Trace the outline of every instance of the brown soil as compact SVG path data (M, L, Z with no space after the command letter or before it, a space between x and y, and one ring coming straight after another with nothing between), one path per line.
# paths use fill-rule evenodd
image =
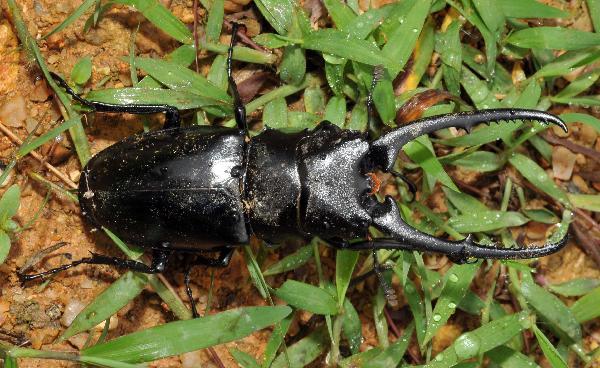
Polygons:
M67 254L76 259L87 256L90 251L108 255L121 256L108 237L96 232L91 232L82 220L78 207L67 200L53 196L32 228L18 235L14 241L7 262L0 266L0 329L26 335L35 349L75 350L85 342L85 336L72 338L67 342L55 344L54 340L65 328L60 321L66 306L89 303L121 274L111 267L84 267L61 274L43 288L36 284L22 288L14 272L38 251L58 242L69 243L52 257L48 257L38 267L48 268L65 262ZM104 17L99 27L82 34L84 17L55 36L38 42L51 70L68 76L76 61L83 56L92 56L94 68L90 87L108 75L110 80L101 88L131 86L128 64L120 59L128 54L131 31L141 22L136 44L139 55L160 57L177 45L159 32L140 15L123 7L117 7ZM48 93L33 62L22 53L5 7L0 16L0 106L14 98L25 98L26 120L1 122L23 140L32 124L42 123L37 132L45 132L61 119L56 103ZM219 311L247 305L266 305L251 283L243 259L239 251L228 268L216 271L212 311ZM108 333L109 339L173 320L173 316L155 293L149 289L117 314L118 325ZM579 277L600 277L600 273L591 260L572 243L564 252L539 261L539 275L550 282L564 281ZM34 37L46 34L76 8L82 1L20 0L20 5L30 32ZM105 116L90 117L86 128L92 152L96 153L112 143L141 129L141 125L133 117ZM44 187L25 177L28 171L42 172L33 157L22 158L11 182L19 184L23 190L20 210L16 220L22 225L32 218L41 205L46 192ZM376 285L370 280L355 290L354 300L363 320L364 349L378 344L372 320L371 291ZM215 347L216 352L227 368L236 366L227 349L235 347L259 358L270 333L265 329L241 341ZM210 272L198 267L193 274L194 294L199 297L199 308L203 312L210 282ZM154 367L180 367L183 359L199 359L209 367L215 365L205 350L182 357L174 357L150 364ZM436 351L444 348L462 331L471 327L458 321L441 331L434 344ZM193 21L191 0L175 0L169 5L173 13L189 25ZM27 359L19 362L20 367L54 367L73 366L73 363ZM75 181L81 166L73 154L65 163L56 166ZM181 273L169 272L165 274L182 299L186 300ZM0 133L0 157L9 158L15 145L4 135ZM598 329L585 331L585 344L590 350L598 347ZM315 271L308 266L296 271L292 278L314 280ZM331 272L335 265L331 251L324 249L322 255L325 272ZM279 250L268 254L272 262L291 250ZM62 185L56 177L44 171L46 178ZM277 286L281 280L272 278L268 282ZM427 263L435 264L437 259L433 256Z

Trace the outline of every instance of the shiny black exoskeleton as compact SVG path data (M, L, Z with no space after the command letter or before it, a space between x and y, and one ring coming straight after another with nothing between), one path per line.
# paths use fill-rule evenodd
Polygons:
M502 109L455 113L422 119L393 130L372 141L364 133L344 130L324 121L315 128L291 133L268 129L251 139L248 134L245 112L231 74L231 46L228 61L229 84L234 100L234 114L239 127L235 128L199 126L179 127L179 112L169 105L114 105L88 101L75 94L61 78L53 76L78 102L97 111L125 112L142 114L166 112L165 129L129 137L98 153L83 169L79 186L79 196L82 214L94 224L108 228L125 241L153 250L153 265L94 254L90 257L35 275L20 275L23 281L39 278L79 264L112 264L143 272L161 272L172 252L195 253L195 264L222 266L227 265L233 249L248 242L252 234L270 243L280 243L289 238L321 237L337 247L352 249L403 249L444 253L457 262L464 262L471 258L531 258L554 253L566 244L566 239L542 247L510 249L477 245L470 236L461 241L448 241L425 234L407 225L402 219L394 199L388 196L380 203L375 195L369 174L379 170L390 173L401 147L415 138L450 126L470 130L476 124L517 120L529 120L557 124L566 130L564 123L557 116L536 110ZM387 237L369 240L369 227L374 227ZM203 257L211 252L220 254L218 258Z

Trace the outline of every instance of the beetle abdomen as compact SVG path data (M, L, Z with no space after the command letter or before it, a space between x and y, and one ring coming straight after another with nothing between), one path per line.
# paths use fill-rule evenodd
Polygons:
M109 228L124 240L145 247L160 247L167 242L170 248L179 248L195 250L209 250L216 247L244 243L248 241L240 192L240 181L243 170L244 134L236 129L205 127L164 130L136 135L119 142L96 155L83 170L79 190L80 202L83 214L96 224Z

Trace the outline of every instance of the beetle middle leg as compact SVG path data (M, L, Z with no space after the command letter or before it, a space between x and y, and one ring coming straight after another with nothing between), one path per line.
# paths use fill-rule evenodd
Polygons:
M186 269L184 276L184 281L186 292L191 308L193 317L198 319L199 315L197 310L196 303L194 299L190 285L192 267L198 265L223 268L228 266L235 249L233 248L224 248L220 250L217 258L208 258L198 254L191 262L187 262Z
M152 262L150 266L149 266L142 262L92 253L90 257L85 257L76 261L36 274L24 274L20 272L16 273L22 283L38 279L43 279L52 275L66 270L83 264L106 265L114 266L137 272L146 273L161 273L165 269L170 252L159 249L153 250Z

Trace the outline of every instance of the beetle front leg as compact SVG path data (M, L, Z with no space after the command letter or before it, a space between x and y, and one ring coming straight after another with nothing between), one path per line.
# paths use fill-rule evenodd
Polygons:
M174 106L157 104L139 104L123 105L86 100L78 94L69 86L65 80L55 73L51 72L49 73L59 86L60 86L76 101L82 105L91 109L97 112L122 113L138 114L145 115L157 113L165 113L165 121L163 129L175 128L180 126L180 114L178 109Z

